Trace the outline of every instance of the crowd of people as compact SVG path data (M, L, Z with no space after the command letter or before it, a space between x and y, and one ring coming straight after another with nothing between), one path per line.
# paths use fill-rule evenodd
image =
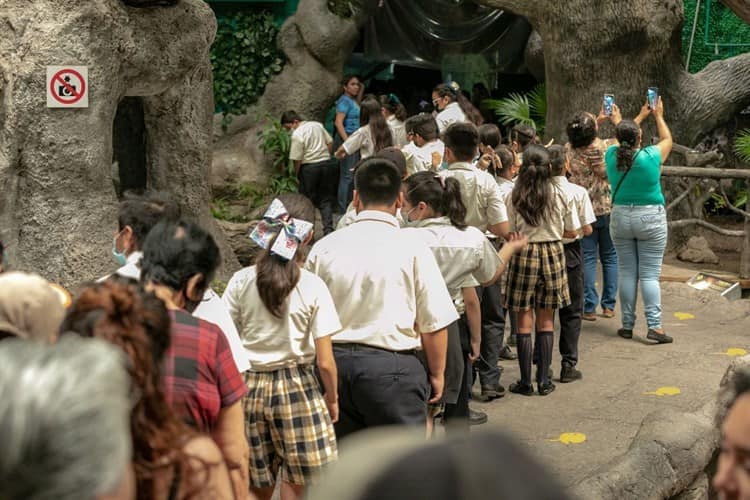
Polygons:
M581 380L578 346L582 321L613 317L618 287L622 316L619 337L633 338L638 282L642 291L649 339L658 344L673 341L662 329L659 273L666 240L664 199L658 179L672 144L661 101L627 121L614 105L611 115L580 112L570 119L567 145L543 145L532 126L518 124L504 143L499 127L483 123L483 117L454 84L439 84L432 95L436 113L408 117L397 95L362 96L360 80L345 78L333 132L289 109L280 120L291 133L291 154L300 182L299 192L276 197L249 236L262 250L255 263L233 275L221 296L211 288L221 257L211 234L182 216L178 203L162 193L127 195L120 204L111 254L120 267L70 297L38 276L0 270L0 434L7 445L0 458L0 498L270 499L277 488L283 500L302 498L383 498L424 486L404 479L398 468L411 467L417 479L451 467L451 456L477 456L475 467L452 471L458 477L492 477L483 484L530 498L564 498L560 488L536 472L536 465L500 436L478 441L467 436L469 425L487 422L487 415L468 407L471 400L493 401L505 396L498 359L517 359L521 377L507 388L513 394L546 396L554 391L552 360L556 316L559 323L560 383ZM422 443L377 466L361 468L365 455L322 471L338 460L338 442L371 427L403 425ZM737 488L742 445L733 411L747 415L745 382L727 419L717 487ZM660 142L643 146L640 123L653 115ZM492 468L495 453L513 453L515 468ZM445 425L447 444L427 444L436 424ZM598 125L608 119L615 125L615 138L598 139ZM450 485L431 480L435 498L452 498ZM598 259L603 272L601 301L596 287ZM320 210L324 235L315 234L316 209ZM374 448L392 441L384 437L367 442ZM529 477L529 481L499 481L504 477Z

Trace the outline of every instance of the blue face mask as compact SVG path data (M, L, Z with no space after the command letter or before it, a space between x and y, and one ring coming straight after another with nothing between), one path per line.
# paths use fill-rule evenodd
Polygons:
M117 234L113 239L112 255L115 261L119 266L123 266L127 264L127 258L124 253L120 253L117 249Z

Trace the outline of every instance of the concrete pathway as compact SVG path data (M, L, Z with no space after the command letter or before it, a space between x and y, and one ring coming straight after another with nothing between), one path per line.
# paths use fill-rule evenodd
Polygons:
M583 372L583 380L567 384L559 383L560 362L559 353L555 352L553 363L557 390L546 397L527 397L509 393L502 399L487 403L472 402L472 407L488 412L490 422L474 429L489 428L506 431L527 445L534 455L548 465L564 485L571 486L614 458L626 452L643 419L651 412L668 406L693 412L714 396L720 380L732 358L726 353L739 354L750 350L750 301L729 302L710 292L700 292L680 283L663 283L662 290L664 329L676 339L672 345L653 345L645 339L646 328L641 303L633 340L626 340L615 335L619 324L619 310L616 319L599 318L594 322L584 322L581 336L579 369ZM500 382L506 387L520 376L517 361L501 361L504 371ZM560 439L582 440L585 435L585 442L564 444Z

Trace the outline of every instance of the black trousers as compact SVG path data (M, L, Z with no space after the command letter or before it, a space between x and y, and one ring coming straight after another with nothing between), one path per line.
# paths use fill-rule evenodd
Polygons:
M469 400L472 378L472 366L469 359L469 355L471 351L470 344L470 334L465 314L451 326L457 329L461 344L463 362L461 367L463 370L460 388L455 404L446 403L444 413L444 419L446 423L446 431L450 433L452 431L467 432L469 425Z
M581 330L584 294L583 264L580 240L575 241L564 245L566 261L566 267L568 278L568 284L571 301L569 306L559 309L560 330L559 347L563 365L576 366L578 359L578 344Z
M414 352L403 353L384 350L360 344L340 343L332 346L338 370L339 404L340 414L339 421L334 425L337 439L341 439L350 434L369 427L389 425L411 425L424 427L427 416L427 402L430 392L430 387L425 369Z
M321 162L302 165L298 174L299 186L299 192L309 198L320 211L324 232L326 235L334 230L333 221L333 209L336 202L339 173L339 167L336 160L327 160Z

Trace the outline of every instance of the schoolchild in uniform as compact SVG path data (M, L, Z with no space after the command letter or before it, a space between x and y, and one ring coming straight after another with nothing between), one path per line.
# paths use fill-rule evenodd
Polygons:
M434 256L427 246L415 236L403 234L395 217L396 211L403 205L402 176L392 161L380 158L368 158L356 168L354 202L358 216L353 224L329 235L316 243L307 259L306 268L322 278L330 290L343 327L333 338L336 362L339 374L340 419L336 426L336 436L340 438L368 427L406 423L422 432L427 418L427 405L439 402L443 395L447 334L446 328L458 317ZM418 357L418 350L423 351L427 367L423 365Z
M362 159L368 158L384 148L394 146L394 141L393 136L389 127L381 111L381 105L375 98L365 98L360 105L360 128L353 132L336 151L336 157L342 159L349 155L359 152Z
M480 170L487 171L492 166L495 155L495 149L502 143L502 135L499 128L494 124L484 124L478 127L479 137L479 152L475 164Z
M457 179L461 187L461 195L467 211L466 223L482 231L488 231L502 240L508 235L508 219L505 205L494 177L487 172L482 171L472 164L478 150L479 138L477 127L470 123L456 123L448 127L444 135L446 147L445 156L449 166L442 174ZM481 360L475 367L479 374L481 389L479 399L485 402L505 396L505 389L500 383L501 369L497 365L502 347L502 339L504 328L504 314L499 283L481 288L482 318L482 345Z
M510 386L509 391L529 396L535 392L530 378L533 352L531 334L534 319L536 324L536 341L539 345L540 358L536 378L539 395L547 395L556 388L548 376L554 342L553 333L554 310L569 305L570 301L564 257L563 236L576 237L580 224L572 203L551 181L549 155L545 147L530 145L524 153L523 163L513 189L508 211L511 232L521 232L529 238L529 245L511 260L506 295L507 306L517 313L518 326L517 347L521 379Z
M394 93L386 95L380 95L378 99L382 107L382 113L391 132L393 137L394 145L398 147L402 147L408 143L404 122L408 117L406 109L399 99Z
M440 134L444 133L451 124L470 122L477 126L482 125L484 120L481 114L462 93L459 86L455 81L449 84L441 83L434 88L432 94L432 102L434 107L438 112L435 118L439 126Z
M571 301L570 305L558 309L560 324L559 348L562 359L560 382L565 383L571 382L582 378L582 374L576 367L578 360L578 341L580 336L583 310L583 295L584 289L581 238L592 233L592 225L597 219L587 190L581 186L569 182L566 175L570 165L567 149L561 145L553 145L548 148L550 155L552 181L554 185L562 190L573 202L581 227L580 232L576 238L563 238L569 292Z
M325 235L333 231L333 211L336 201L339 171L338 161L331 158L333 140L324 127L320 122L303 120L295 111L290 110L283 113L281 119L282 126L292 132L289 157L294 163L295 172L299 182L299 192L309 198L320 211Z
M431 172L420 172L409 177L404 184L404 211L407 227L404 231L415 234L427 244L435 256L460 319L449 327L448 352L446 371L446 387L444 393L445 411L444 415L446 423L466 426L470 423L483 423L487 416L480 412L470 412L468 405L471 379L471 363L479 359L481 339L481 316L479 300L474 287L481 285L487 286L498 280L511 256L525 245L525 240L521 238L503 246L499 254L481 231L465 224L466 209L461 199L460 183L454 178L444 178Z
M315 210L310 200L299 194L287 193L275 199L250 237L264 249L253 266L242 269L231 278L223 297L240 332L251 365L244 377L249 390L245 402L246 432L251 451L250 466L251 490L259 499L271 499L276 478L281 479L281 498L285 500L300 498L312 475L337 457L337 446L333 424L338 418L338 390L337 373L330 337L342 328L330 293L320 278L301 268L306 252L306 246L312 238ZM317 364L324 391L322 395L313 367Z
M407 119L405 123L407 138L411 141L402 148L407 157L407 167L409 175L421 171L438 171L443 162L443 157L445 146L439 135L438 125L434 117L426 113L421 113Z

